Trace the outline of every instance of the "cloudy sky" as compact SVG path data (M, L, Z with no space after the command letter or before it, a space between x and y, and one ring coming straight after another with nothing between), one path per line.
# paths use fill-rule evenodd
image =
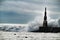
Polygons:
M0 23L19 23L24 24L29 22L30 21L35 20L33 19L37 16L42 16L44 12L44 8L47 7L47 12L48 16L52 18L52 19L56 19L60 17L60 0L0 0Z

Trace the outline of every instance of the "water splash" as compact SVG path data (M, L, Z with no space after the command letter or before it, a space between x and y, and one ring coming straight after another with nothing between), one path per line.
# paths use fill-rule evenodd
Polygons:
M15 32L24 32L22 31L26 32L36 30L38 30L40 26L43 26L43 17L41 16L37 16L37 18L36 16L34 20L27 23L29 25L23 26L18 26L14 25L16 26L9 25L5 25L1 26L0 24L0 30L4 31ZM48 26L55 27L60 27L60 19L51 19L49 16L47 20L48 22Z

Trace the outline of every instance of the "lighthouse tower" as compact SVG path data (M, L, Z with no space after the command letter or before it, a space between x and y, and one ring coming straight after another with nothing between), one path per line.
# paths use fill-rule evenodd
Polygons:
M44 16L43 27L47 27L47 16L46 7L45 9Z

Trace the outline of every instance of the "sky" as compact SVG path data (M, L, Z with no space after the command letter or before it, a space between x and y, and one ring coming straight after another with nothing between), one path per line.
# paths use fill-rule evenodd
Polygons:
M35 19L37 16L42 17L44 13L44 9L46 6L47 10L47 15L52 19L58 19L60 16L60 0L0 0L0 23L16 23L25 24Z

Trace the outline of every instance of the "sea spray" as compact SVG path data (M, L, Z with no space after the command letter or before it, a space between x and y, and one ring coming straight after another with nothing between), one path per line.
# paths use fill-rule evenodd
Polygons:
M17 25L11 26L14 24L10 25L3 25L2 23L2 27L0 24L0 30L3 31L16 32L27 32L35 30L38 30L39 28L39 27L43 26L43 17L41 16L37 16L37 18L36 16L34 20L27 23L27 25L23 26L19 25L18 27ZM53 27L60 27L60 19L51 19L49 16L47 20L48 22L48 26Z

